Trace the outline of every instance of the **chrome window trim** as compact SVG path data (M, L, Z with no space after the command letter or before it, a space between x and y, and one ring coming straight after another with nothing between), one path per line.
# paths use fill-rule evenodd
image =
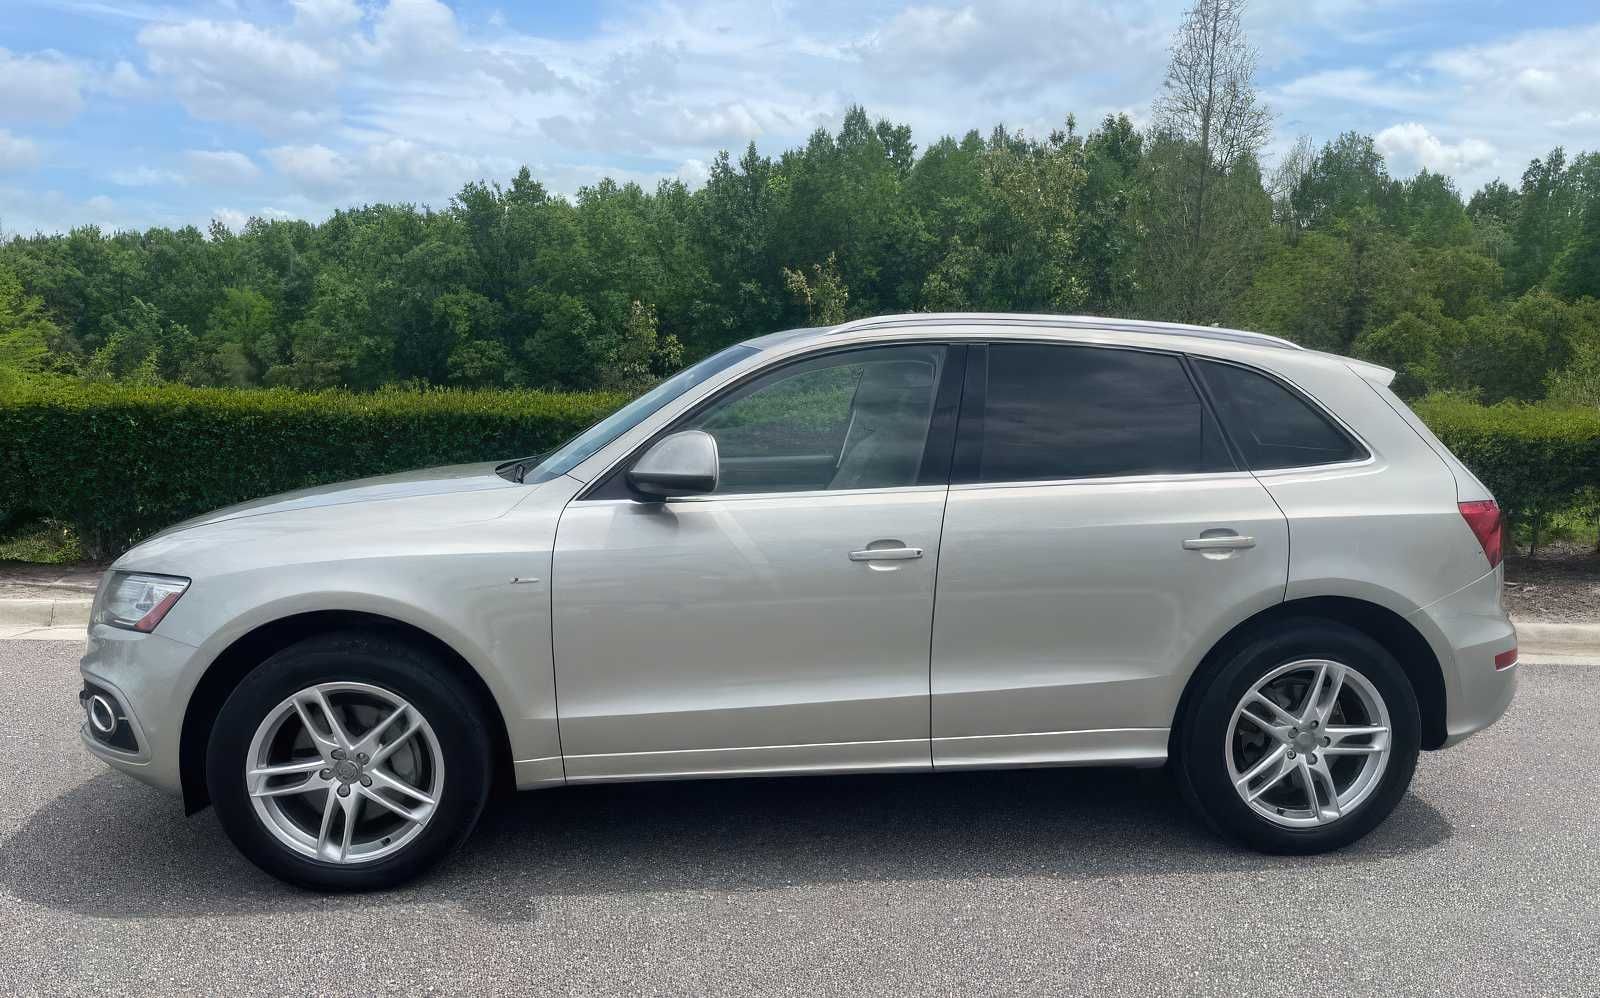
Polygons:
M863 489L716 494L673 497L662 500L658 503L645 500L622 498L588 499L583 501L586 506L622 505L702 504L732 501L772 500L781 499L811 499L906 494L925 494L946 492L951 486L939 484Z
M1099 476L1060 479L1014 480L987 482L958 483L950 486L951 491L971 491L991 489L1005 489L1113 484L1117 485L1166 484L1211 481L1249 480L1254 476L1244 469L1224 472L1163 473L1139 475Z

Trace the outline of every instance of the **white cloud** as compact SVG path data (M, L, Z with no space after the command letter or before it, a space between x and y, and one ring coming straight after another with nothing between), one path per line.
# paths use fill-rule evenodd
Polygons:
M342 31L359 23L363 16L360 6L353 0L291 0L294 10L294 26L301 33L312 36L325 36L329 33Z
M113 183L125 187L142 187L159 186L182 183L184 179L183 175L171 170L148 166L112 170L106 177Z
M511 157L491 158L475 157L397 137L384 139L340 151L321 144L277 146L264 151L278 173L289 180L304 196L333 206L341 199L377 200L386 199L444 202L469 180L504 178L517 169L518 161Z
M188 165L190 177L198 182L221 186L239 185L254 181L262 172L246 154L232 150L187 150L184 155Z
M347 159L327 146L318 143L307 145L286 145L266 149L265 154L277 170L300 186L318 193L331 193L343 187L353 174L353 167Z
M213 220L221 223L230 230L237 233L243 229L251 216L244 212L235 209L217 208L210 213Z
M85 74L81 68L58 53L50 52L15 54L0 47L0 117L64 122L78 114L83 106L82 88L85 82Z
M137 39L146 52L151 70L164 79L191 113L206 119L249 122L271 132L332 122L338 117L336 90L341 68L337 59L305 43L243 21L219 22L201 19L148 26L139 32Z
M1346 101L1384 108L1413 108L1433 103L1438 96L1430 89L1402 79L1395 79L1368 68L1352 67L1319 71L1298 77L1271 90L1268 95L1273 104L1292 109L1301 108L1319 101Z
M376 16L373 37L368 50L373 57L394 62L405 62L412 66L447 59L456 53L460 43L458 27L452 10L437 0L391 0Z
M25 137L12 135L7 129L0 129L0 173L15 173L30 170L37 166L40 158L37 144Z
M126 60L120 60L96 82L96 88L114 97L131 98L144 98L152 95L153 88L150 80L141 74L133 64Z
M1467 138L1455 143L1447 143L1435 135L1425 126L1416 122L1406 122L1383 129L1375 138L1375 145L1388 161L1391 171L1403 175L1414 173L1420 166L1431 171L1454 175L1480 166L1492 160L1495 149L1484 140Z

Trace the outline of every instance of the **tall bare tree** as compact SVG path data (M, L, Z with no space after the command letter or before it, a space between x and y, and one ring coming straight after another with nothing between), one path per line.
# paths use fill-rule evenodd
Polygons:
M1232 290L1247 276L1252 241L1248 236L1271 208L1260 182L1257 155L1270 134L1271 114L1257 99L1253 82L1257 54L1245 37L1241 19L1247 0L1198 0L1185 17L1174 42L1163 92L1155 102L1152 140L1151 265L1147 272L1148 307L1164 316L1198 322L1218 321Z
M1311 172L1316 159L1316 150L1311 138L1306 135L1299 135L1291 147L1282 154L1267 184L1267 191L1272 200L1274 221L1282 227L1291 240L1297 235L1301 227L1300 220L1296 217L1293 204L1294 192Z

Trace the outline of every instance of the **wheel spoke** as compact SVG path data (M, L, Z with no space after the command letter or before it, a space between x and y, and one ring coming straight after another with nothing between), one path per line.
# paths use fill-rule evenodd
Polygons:
M248 775L253 778L265 779L277 776L282 776L313 772L322 768L327 764L320 758L308 760L299 760L281 764L276 764L250 770Z
M1357 755L1382 753L1387 747L1389 731L1387 727L1376 725L1330 725L1324 729L1324 734L1329 743L1321 751L1327 755ZM1364 737L1371 739L1366 742L1347 743L1347 739Z
M1344 683L1345 666L1336 662L1324 661L1319 664L1317 673L1307 692L1306 702L1299 721L1303 724L1313 720L1324 722L1331 713Z
M1272 724L1253 713L1247 708L1241 708L1240 717L1251 722L1255 726L1279 743L1287 743L1289 739L1285 726Z
M1315 765L1303 757L1300 761L1300 774L1306 788L1311 814L1319 824L1335 820L1343 815L1338 798L1338 792L1331 773L1324 762L1319 760ZM1328 801L1325 807L1321 802L1318 797L1325 796ZM1320 796L1317 789L1319 784L1321 790Z
M251 792L252 797L278 797L299 795L314 792L319 789L327 788L330 784L314 776L310 776L298 783L266 788L259 788Z
M313 687L310 692L327 720L333 737L338 747L348 751L353 747L353 743L343 727L321 687Z
M325 797L322 817L317 844L317 854L325 858L336 858L330 855L331 849L330 836L334 814L340 810L336 793L335 787L330 784Z
M1261 690L1257 689L1252 694L1250 704L1258 704L1266 707L1280 726L1292 726L1298 724L1298 719L1292 714L1266 696Z
M379 769L370 769L366 772L373 779L375 786L402 794L424 805L432 805L436 803L435 799L422 791L410 785L389 772Z
M409 822L418 823L426 819L428 812L428 805L422 805L415 810L409 810L400 806L384 796L366 787L360 787L358 792L368 800L381 806Z
M1252 802L1280 782L1295 768L1289 758L1287 747L1281 745L1266 755L1249 770L1235 781L1236 786L1244 796L1247 802ZM1252 782L1262 777L1266 777L1258 786L1251 787Z
M353 749L358 752L373 753L380 747L379 743L382 735L395 721L403 716L409 709L409 704L401 703L391 713L365 734L353 745ZM406 736L402 735L396 742L404 741Z
M377 747L370 752L371 758L367 765L374 768L421 730L422 722L420 718L415 718L405 729L401 735L393 740Z
M362 797L357 794L351 793L341 798L337 798L342 806L343 816L343 833L338 855L339 862L345 862L348 858L355 826L358 819Z
M294 707L305 731L323 757L327 758L331 751L340 747L338 741L322 733L312 720L310 714L300 696L296 696L293 702Z

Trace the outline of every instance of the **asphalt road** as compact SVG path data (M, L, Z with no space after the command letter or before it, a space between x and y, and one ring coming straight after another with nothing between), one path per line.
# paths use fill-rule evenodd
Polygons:
M1600 665L1525 666L1517 702L1499 726L1456 749L1424 756L1412 792L1387 824L1350 851L1312 859L1265 858L1219 844L1191 817L1161 773L1104 770L739 781L580 788L521 795L493 808L466 849L424 882L386 895L325 898L283 887L233 852L209 811L187 820L176 802L106 769L76 745L76 644L0 641L0 994L317 994L350 993L1016 995L1600 994Z

